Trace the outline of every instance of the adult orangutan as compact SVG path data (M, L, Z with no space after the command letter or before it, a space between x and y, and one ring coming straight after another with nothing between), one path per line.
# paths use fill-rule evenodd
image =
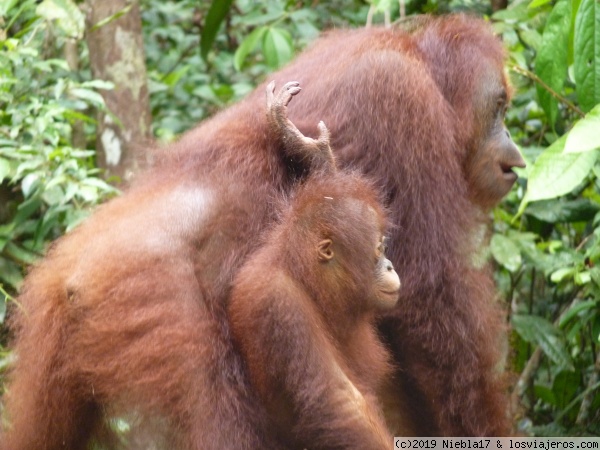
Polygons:
M336 170L326 127L322 124L319 140L306 139L286 118L285 105L299 90L296 84L289 82L270 105L273 127L281 135L286 151L310 161L308 179L294 190L291 200L284 202L282 216L275 228L262 238L263 244L247 261L236 276L228 310L232 332L249 372L249 377L269 417L267 432L281 440L281 448L343 449L389 449L394 439L385 424L377 397L391 371L389 355L378 337L374 322L376 312L392 309L397 303L400 284L398 276L384 254L385 215L374 189L355 173L343 173Z
M417 20L410 34L397 30L363 30L330 33L273 77L279 83L292 78L300 82L306 92L290 105L289 117L305 135L315 134L314 124L323 119L332 134L331 143L339 165L360 170L384 190L393 228L391 232L389 256L404 283L398 308L381 319L380 329L393 351L398 370L388 395L388 418L395 433L406 432L407 416L394 426L394 414L410 411L412 435L500 436L510 433L506 397L498 368L503 313L494 303L494 289L489 270L473 267L477 231L486 217L485 213L508 192L518 176L511 169L525 164L502 121L511 95L503 69L504 53L500 42L485 22L463 15Z
M250 253L260 247L259 235L277 213L273 198L289 192L308 164L287 149L264 116L263 85L258 91L187 133L121 197L104 205L84 224L57 242L27 277L11 320L17 356L4 399L7 425L0 447L12 450L29 449L84 448L92 435L103 437L110 433L103 419L123 416L133 428L149 431L130 434L130 446L146 435L161 433L170 448L277 448L276 439L264 430L268 418L256 410L257 396L248 380L241 357L233 347L226 309L233 278ZM390 233L390 258L404 282L398 310L386 314L379 329L391 346L398 373L389 379L386 414L392 431L421 435L505 435L509 430L503 386L496 371L501 315L493 303L493 284L488 273L472 266L473 236L489 208L498 202L517 178L510 168L524 164L502 123L509 95L503 70L504 50L487 23L462 15L419 20L411 31L370 29L329 33L274 77L278 84L296 78L307 91L290 106L290 118L309 136L320 119L328 125L339 166L359 170L382 188L394 227ZM413 420L400 429L395 419L407 411Z

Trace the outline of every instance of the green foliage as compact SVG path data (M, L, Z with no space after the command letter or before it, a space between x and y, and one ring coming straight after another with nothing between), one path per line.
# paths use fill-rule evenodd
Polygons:
M516 332L527 342L539 345L545 353L557 367L564 369L573 370L574 368L563 337L559 330L550 322L545 318L533 315L515 314L512 318L512 324Z
M536 73L554 92L559 92L563 89L568 63L568 46L564 45L568 38L569 27L571 19L571 0L560 0L552 10L549 16L543 33L542 42L537 55L535 63ZM558 113L558 102L545 87L537 84L537 89L540 105L548 116L551 126L555 123Z
M564 152L567 153L590 152L600 147L600 140L598 136L598 130L600 130L600 104L594 107L585 117L574 125L567 137Z
M45 19L49 21L54 21L54 24L58 27L69 37L79 39L83 38L84 28L84 18L83 14L72 0L44 0L37 8L37 14Z
M580 184L587 177L594 165L598 156L596 152L565 152L566 134L557 140L540 155L529 173L529 180L526 194L521 205L526 206L530 202L555 198L569 193Z
M228 2L198 2L194 0L183 0L176 2L164 2L157 0L142 0L143 28L150 84L154 134L167 142L225 106L238 100L247 94L273 70L289 61L296 53L319 35L319 30L334 26L363 25L368 8L361 0L337 0L326 2L292 2L277 0L258 2L251 0L239 0L228 6Z
M600 6L596 0L582 0L576 19L574 31L574 75L576 84L580 87L577 91L577 97L581 106L584 111L589 111L600 102Z
M231 6L232 0L221 0L212 2L204 23L204 27L202 31L201 40L201 56L206 59L213 43L216 35Z
M34 262L45 250L47 243L76 225L89 213L89 208L116 191L97 176L93 150L75 148L71 142L75 124L80 124L93 136L94 122L87 113L89 106L103 107L103 100L96 90L112 87L101 81L77 82L73 76L66 62L55 53L41 54L44 45L59 43L50 41L51 32L64 32L64 36L78 36L72 25L82 19L76 6L67 0L42 2L36 9L35 2L27 2L19 8L13 5L2 12L13 23L0 42L0 158L0 285L0 321L3 316L4 302L19 286L26 266ZM51 22L59 18L60 30L55 29Z

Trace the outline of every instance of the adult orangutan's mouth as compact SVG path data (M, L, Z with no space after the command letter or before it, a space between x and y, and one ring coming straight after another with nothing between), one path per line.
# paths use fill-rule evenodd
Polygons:
M502 171L503 178L508 182L514 183L517 180L518 176L513 170L514 166L501 164L500 167Z

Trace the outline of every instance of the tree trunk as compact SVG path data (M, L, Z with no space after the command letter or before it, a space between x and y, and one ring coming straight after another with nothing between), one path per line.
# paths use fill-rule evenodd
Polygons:
M97 143L98 165L106 170L106 177L118 176L122 182L127 182L142 167L148 162L150 156L146 150L151 138L151 118L139 4L138 0L88 0L86 6L86 39L89 49L91 70L94 78L110 81L115 85L114 89L101 92L110 114L100 113L98 122ZM121 11L126 11L123 15L93 29L102 21Z

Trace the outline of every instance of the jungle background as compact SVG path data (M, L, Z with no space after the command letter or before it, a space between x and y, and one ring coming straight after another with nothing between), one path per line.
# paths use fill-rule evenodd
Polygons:
M494 266L500 299L506 307L511 336L506 368L514 374L512 400L521 431L540 436L600 435L600 173L600 4L599 0L421 0L269 0L261 2L250 0L85 0L0 0L0 381L13 356L5 349L9 336L5 318L18 304L15 298L27 267L43 255L50 242L79 224L99 203L119 193L119 189L151 155L145 151L151 142L166 143L210 115L247 94L272 71L289 61L323 31L335 27L361 27L368 23L397 22L407 15L465 11L487 17L504 40L509 54L506 68L516 92L505 121L528 163L511 193L493 212L493 230L487 255Z

